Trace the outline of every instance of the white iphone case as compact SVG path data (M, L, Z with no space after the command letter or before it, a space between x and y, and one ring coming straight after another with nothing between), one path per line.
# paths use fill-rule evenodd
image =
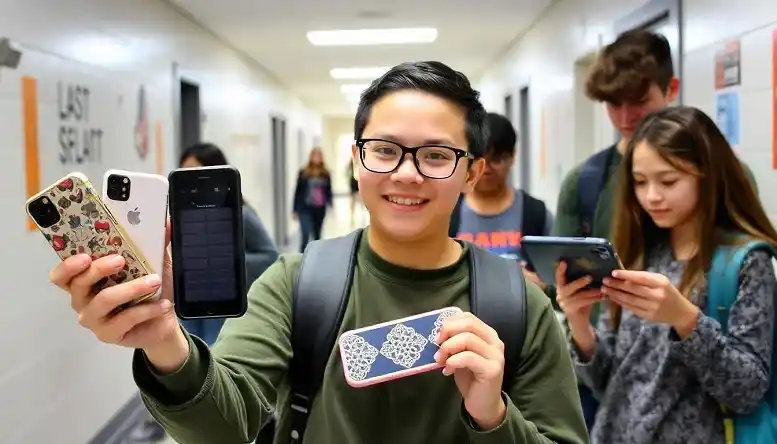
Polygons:
M165 240L167 213L168 181L166 177L160 175L120 170L108 170L103 177L102 197L105 204L145 257L148 264L152 268L151 272L161 276L164 264ZM130 181L130 194L127 201L113 200L108 197L108 178L114 174L128 177ZM155 298L159 296L160 289Z

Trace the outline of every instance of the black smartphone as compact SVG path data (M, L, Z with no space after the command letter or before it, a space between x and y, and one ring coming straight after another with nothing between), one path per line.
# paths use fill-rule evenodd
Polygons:
M624 268L612 245L607 239L599 238L536 236L524 236L521 240L521 250L526 260L544 282L555 283L555 273L559 263L563 261L567 263L566 280L570 282L590 274L593 280L588 288L601 288L603 278L610 276L614 270Z
M175 310L180 319L240 317L245 313L247 306L244 235L243 231L241 181L238 170L230 166L177 169L169 173L169 209L171 225L171 243L173 267Z

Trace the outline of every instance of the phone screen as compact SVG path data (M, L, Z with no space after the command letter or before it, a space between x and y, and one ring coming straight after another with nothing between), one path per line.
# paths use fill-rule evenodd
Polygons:
M181 318L223 317L241 316L245 311L246 304L245 260L242 219L242 209L239 173L231 166L174 170L170 175L170 208L172 228L172 247L176 311Z

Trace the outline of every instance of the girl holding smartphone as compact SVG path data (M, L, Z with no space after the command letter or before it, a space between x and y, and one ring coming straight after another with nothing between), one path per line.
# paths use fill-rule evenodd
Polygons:
M571 351L579 377L601 400L590 442L613 444L687 444L724 442L724 416L721 405L734 414L752 413L769 389L773 340L776 280L770 253L754 250L747 255L740 270L737 297L730 310L727 334L718 322L705 315L707 290L705 276L717 248L725 243L727 236L736 235L777 245L777 234L735 153L713 121L701 111L687 106L663 109L645 118L626 149L613 228L612 241L626 269L615 271L601 289L583 289L591 279L585 278L566 283L564 263L557 269L558 302L567 319L571 341ZM588 321L593 304L607 300L597 326Z

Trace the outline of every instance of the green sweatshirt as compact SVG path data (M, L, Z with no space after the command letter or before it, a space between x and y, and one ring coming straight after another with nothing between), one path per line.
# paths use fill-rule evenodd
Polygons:
M453 378L434 371L364 388L352 388L346 384L337 347L332 350L321 389L313 403L304 440L304 444L394 444L399 443L480 444L587 443L587 436L576 387L576 379L565 340L548 300L536 286L530 284L527 292L528 314L526 340L522 349L520 370L513 387L504 396L508 409L504 422L492 431L479 431L467 416ZM133 362L134 376L149 411L180 444L227 444L252 442L262 425L269 420L276 405L279 413L276 437L289 437L288 390L285 377L292 354L290 339L292 306L291 289L301 260L301 255L284 255L251 287L247 315L227 321L212 351L199 339L189 336L191 354L181 368L171 375L156 375L141 351L136 351ZM466 252L456 264L439 270L421 271L395 266L378 257L369 247L365 238L360 247L352 290L340 332L449 306L469 310L469 276Z

